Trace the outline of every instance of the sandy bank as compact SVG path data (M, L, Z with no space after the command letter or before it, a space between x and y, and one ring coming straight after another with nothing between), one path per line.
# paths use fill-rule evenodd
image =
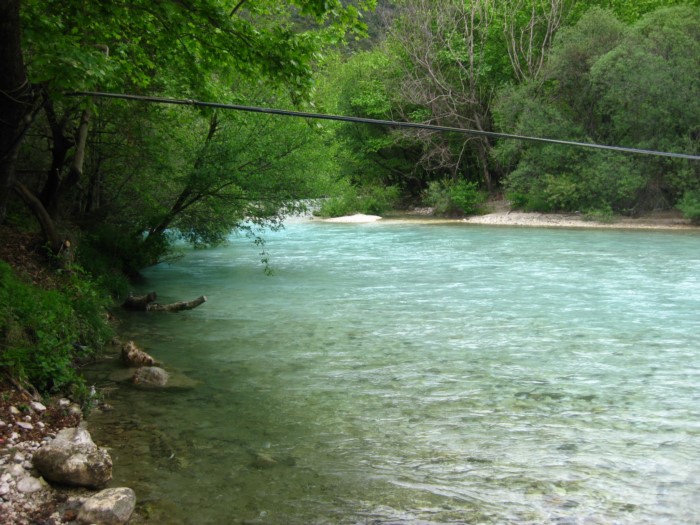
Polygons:
M590 228L627 229L676 229L700 230L697 226L692 225L690 221L674 214L667 213L663 214L654 214L641 218L618 217L613 218L609 221L601 222L588 219L579 214L558 214L530 213L500 210L488 214L461 219L462 222L474 224L536 227Z
M383 218L379 216L359 214L322 220L323 222L340 223L372 223L380 220L387 223L405 222L414 223L459 223L502 226L541 227L558 228L588 228L621 229L676 230L700 231L700 227L692 224L690 220L683 218L678 212L660 212L637 218L623 217L616 217L604 222L592 220L581 214L571 213L543 213L512 211L507 204L500 202L490 204L490 212L483 215L478 215L464 218L450 219L432 216L429 209L421 209L405 215Z

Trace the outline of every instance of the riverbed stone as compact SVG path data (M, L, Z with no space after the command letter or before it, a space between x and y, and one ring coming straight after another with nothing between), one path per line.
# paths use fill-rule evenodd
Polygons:
M44 445L33 454L33 465L42 476L49 481L74 486L82 486L92 488L100 488L105 486L112 476L112 461L107 451L96 446L87 430L78 427L64 429L59 432L54 440Z
M85 500L79 511L77 517L79 522L86 524L113 525L120 525L126 523L130 518L134 510L136 502L136 497L134 491L127 487L105 489Z

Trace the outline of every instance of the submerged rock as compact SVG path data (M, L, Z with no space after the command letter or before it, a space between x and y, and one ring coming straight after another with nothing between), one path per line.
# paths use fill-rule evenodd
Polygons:
M167 371L158 367L142 367L140 368L123 368L115 369L109 376L110 381L121 382L128 381L135 385L143 387L153 387L171 389L190 389L195 387L200 383L177 371ZM154 368L158 370L149 370Z
M100 488L106 485L112 478L112 460L106 450L96 446L87 430L79 427L62 429L54 440L48 443L35 452L32 459L34 468L48 481L74 486L81 486L93 488Z
M135 385L164 387L168 384L169 374L164 369L153 366L148 366L146 367L142 367L137 369L133 376L132 381Z

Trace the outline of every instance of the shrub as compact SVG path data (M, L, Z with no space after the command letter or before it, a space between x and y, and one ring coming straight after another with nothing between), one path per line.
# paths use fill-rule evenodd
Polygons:
M424 202L433 207L436 215L468 215L478 213L486 199L485 195L478 188L477 183L460 180L456 182L451 179L442 179L444 180L430 182L427 190L424 195Z
M359 189L354 186L349 185L342 189L342 194L330 198L323 202L316 215L324 217L336 217L360 213L374 215L381 215L392 209L398 201L399 195L399 188L392 186L388 187L376 186L369 186Z
M691 219L692 222L696 224L700 224L700 190L693 191L686 191L683 195L677 206L686 218Z
M0 261L0 367L21 381L29 383L45 394L76 388L80 391L84 390L84 379L77 373L76 365L79 361L95 354L111 335L111 331L103 315L108 299L80 270L72 270L63 276L60 290L45 290L27 283L17 277L7 263Z

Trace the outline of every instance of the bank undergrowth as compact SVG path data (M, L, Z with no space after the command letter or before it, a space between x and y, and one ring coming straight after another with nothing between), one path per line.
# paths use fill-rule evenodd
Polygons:
M86 401L88 397L88 388L79 370L80 364L96 356L113 335L107 316L107 309L113 300L95 280L76 265L51 270L51 280L38 284L33 284L30 273L23 273L0 259L0 371L27 388L34 389L42 395L69 394L77 401Z

